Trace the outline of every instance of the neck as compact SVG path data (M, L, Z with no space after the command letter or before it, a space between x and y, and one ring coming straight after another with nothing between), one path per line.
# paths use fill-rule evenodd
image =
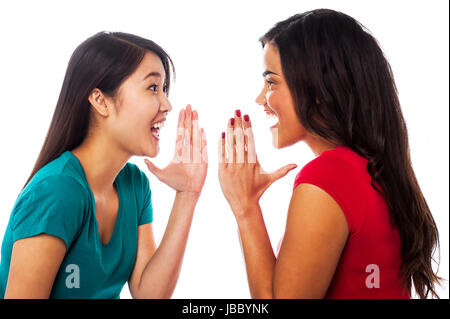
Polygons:
M116 145L111 143L111 139L105 137L100 135L94 136L87 136L81 145L72 150L72 153L78 158L82 165L89 185L93 193L99 195L110 192L110 191L114 186L114 181L121 170L125 165L131 156L130 154L121 149Z
M339 145L336 143L334 143L326 140L320 137L311 135L307 134L309 135L304 139L305 142L309 147L317 158L319 156L325 151L334 149Z

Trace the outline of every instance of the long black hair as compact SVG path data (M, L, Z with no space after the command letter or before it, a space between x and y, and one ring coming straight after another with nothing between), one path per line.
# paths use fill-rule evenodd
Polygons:
M372 179L372 185L386 200L389 210L392 224L398 228L401 239L401 252L402 262L401 273L403 286L411 293L412 282L416 291L420 298L426 298L429 293L438 298L434 286L441 278L432 270L433 252L439 245L438 230L429 208L420 188L411 164L407 128L403 117L391 68L376 40L365 27L353 18L340 12L326 9L319 9L295 15L278 23L260 39L263 47L268 43L273 44L279 51L282 69L294 101L297 116L305 129L314 134L340 145L346 146L368 159L367 169Z
M87 134L90 123L91 106L88 98L93 89L98 88L104 94L111 97L115 96L120 85L126 78L134 72L148 51L155 53L161 60L166 74L165 81L166 92L168 95L170 84L171 72L174 72L173 62L167 53L157 44L150 40L131 34L119 32L110 32L102 31L88 38L77 47L70 58L63 83L50 126L38 158L30 175L24 186L25 187L39 169L62 154L65 150L72 150L81 144Z

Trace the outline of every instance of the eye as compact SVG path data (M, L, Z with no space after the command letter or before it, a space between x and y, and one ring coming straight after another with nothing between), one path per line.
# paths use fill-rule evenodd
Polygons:
M273 88L272 87L272 85L276 84L274 82L269 80L270 79L267 79L265 80L268 85L269 89Z
M157 92L158 90L158 85L154 84L150 86L149 85L148 89L154 92Z

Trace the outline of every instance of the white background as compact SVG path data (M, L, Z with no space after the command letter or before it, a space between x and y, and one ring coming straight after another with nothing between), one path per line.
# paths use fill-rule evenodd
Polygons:
M254 101L262 86L262 53L258 38L275 23L296 13L321 7L335 9L351 15L367 27L378 40L392 66L409 132L412 162L419 182L439 228L441 244L439 275L448 280L449 258L449 179L449 146L448 1L279 1L81 1L1 1L0 6L0 135L1 145L0 168L0 233L2 238L15 200L30 173L44 139L54 110L70 55L83 40L101 30L129 32L152 39L166 49L175 62L177 77L171 93L172 111L161 133L161 152L153 161L160 166L165 166L171 157L174 146L176 121L179 109L190 103L199 111L201 124L206 130L210 163L206 182L196 210L180 276L173 298L249 298L246 276L234 218L221 192L217 177L217 140L236 107L251 116L254 127L258 155L264 168L270 171L289 163L298 163L298 168L276 183L262 197L261 204L272 244L276 247L284 229L287 210L295 175L302 166L314 158L306 144L300 143L287 149L279 150L272 149L268 120ZM161 239L170 213L174 192L147 171L142 158L131 158L148 174L153 195L154 227L158 244ZM449 298L447 283L437 290L442 298ZM126 285L120 297L130 298Z

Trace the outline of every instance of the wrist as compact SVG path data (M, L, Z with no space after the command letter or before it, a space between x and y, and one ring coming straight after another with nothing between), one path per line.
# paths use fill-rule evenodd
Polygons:
M252 218L253 217L261 214L261 209L258 201L250 201L246 203L242 205L242 204L233 208L232 206L232 210L238 223L247 221L247 220Z
M191 201L196 203L198 200L200 196L200 192L196 192L180 191L176 191L176 197L182 200L184 200Z

